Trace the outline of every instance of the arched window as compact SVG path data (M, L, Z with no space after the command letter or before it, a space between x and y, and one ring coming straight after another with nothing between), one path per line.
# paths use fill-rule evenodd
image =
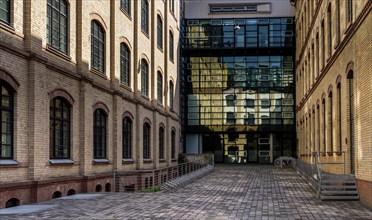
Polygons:
M158 103L162 104L163 102L163 77L161 73L161 72L158 71L157 76L157 97Z
M329 101L328 118L328 123L329 127L328 132L330 151L332 151L334 150L333 145L333 119L333 96L332 92L330 92L328 98L329 96L328 103Z
M70 140L71 134L70 136L71 130L70 121L70 105L64 98L60 97L56 97L50 101L50 159L70 159L70 146L71 138Z
M164 129L165 128L161 127L159 129L159 159L164 159Z
M346 19L347 17L347 23L353 22L352 21L353 17L353 0L347 0L346 6L347 10L347 14Z
M11 1L9 0L3 0L1 1L0 2L0 22L3 22L9 25L10 25L10 9Z
M14 134L13 129L13 121L14 123L13 114L14 108L13 106L14 96L13 92L4 82L0 81L1 92L0 97L0 113L1 125L0 129L2 134L0 137L1 141L0 150L0 159L13 159L13 138Z
M120 46L120 82L125 85L128 86L130 86L130 53L129 49L127 45L123 43L121 43Z
M47 41L48 45L66 54L67 54L68 34L68 3L64 0L48 0L47 3Z
M148 35L149 33L149 5L147 0L141 0L141 28L144 33Z
M150 148L151 148L150 145L151 142L150 137L150 125L147 123L146 122L143 126L143 159L151 159Z
M157 19L157 44L158 48L162 50L163 48L163 22L160 16L158 14Z
M170 109L173 109L174 107L174 86L172 81L170 81L169 84L169 105Z
M176 134L175 130L172 130L171 135L171 158L174 159L176 158Z
M121 7L126 14L130 16L131 14L131 0L121 0Z
M125 117L123 120L123 132L122 136L123 138L122 142L123 146L123 159L131 159L132 157L132 121L129 117Z
M326 118L326 106L325 99L323 99L322 102L322 106L323 118L323 122L322 120L323 124L323 151L326 152L326 123L327 125Z
M147 62L143 59L141 61L141 94L148 97L149 95L149 70Z
M103 74L105 71L105 34L104 30L101 25L97 21L93 20L91 23L91 68Z
M169 32L169 58L171 62L174 62L174 48L173 43L174 45L174 39L173 34L170 30Z
M94 111L93 128L93 140L94 150L93 148L94 155L94 159L106 159L106 143L107 123L107 116L106 112L102 109L97 109Z

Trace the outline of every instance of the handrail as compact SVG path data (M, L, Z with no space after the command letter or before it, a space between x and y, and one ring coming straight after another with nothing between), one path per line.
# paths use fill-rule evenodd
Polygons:
M202 169L209 166L214 166L214 160L213 155L208 155L204 158L165 167L155 169L143 170L126 170L124 171L114 170L114 186L115 192L132 192L136 191L147 192L154 192L160 190L162 185L166 183L177 179L178 178Z
M322 181L322 177L324 172L323 165L338 165L343 164L343 174L346 174L346 151L314 151L312 152L313 160L313 165L316 166L318 181L319 179L318 186L318 193L320 196ZM321 155L331 154L333 155L334 153L338 155L341 153L343 156L343 160L340 162L331 162L323 161L321 160L322 156Z

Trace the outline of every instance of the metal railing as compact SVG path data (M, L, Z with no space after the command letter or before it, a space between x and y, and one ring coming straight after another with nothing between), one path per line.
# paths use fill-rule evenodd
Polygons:
M114 192L154 192L161 191L166 183L177 180L188 175L192 174L193 172L202 170L204 168L212 166L214 167L214 159L213 155L204 155L203 157L193 161L190 161L167 167L150 170L141 170L123 171L119 171L115 170L113 175L114 179Z

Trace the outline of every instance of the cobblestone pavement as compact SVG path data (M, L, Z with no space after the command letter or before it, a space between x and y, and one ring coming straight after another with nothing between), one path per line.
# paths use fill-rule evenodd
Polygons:
M321 201L317 200L311 188L293 170L276 168L271 165L216 165L214 172L207 176L173 193L116 193L104 194L103 196L84 200L56 199L40 204L47 205L57 205L53 208L34 213L19 215L0 215L0 219L268 219L372 219L372 211L357 201Z

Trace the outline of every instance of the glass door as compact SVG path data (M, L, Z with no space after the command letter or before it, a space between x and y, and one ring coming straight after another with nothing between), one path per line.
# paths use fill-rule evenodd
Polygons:
M258 141L258 162L261 163L265 164L267 163L271 163L271 159L272 151L270 143L270 138L259 138Z
M245 134L241 134L232 133L228 134L224 134L224 154L225 158L224 162L227 163L237 163L242 164L247 163L247 143L246 139Z

